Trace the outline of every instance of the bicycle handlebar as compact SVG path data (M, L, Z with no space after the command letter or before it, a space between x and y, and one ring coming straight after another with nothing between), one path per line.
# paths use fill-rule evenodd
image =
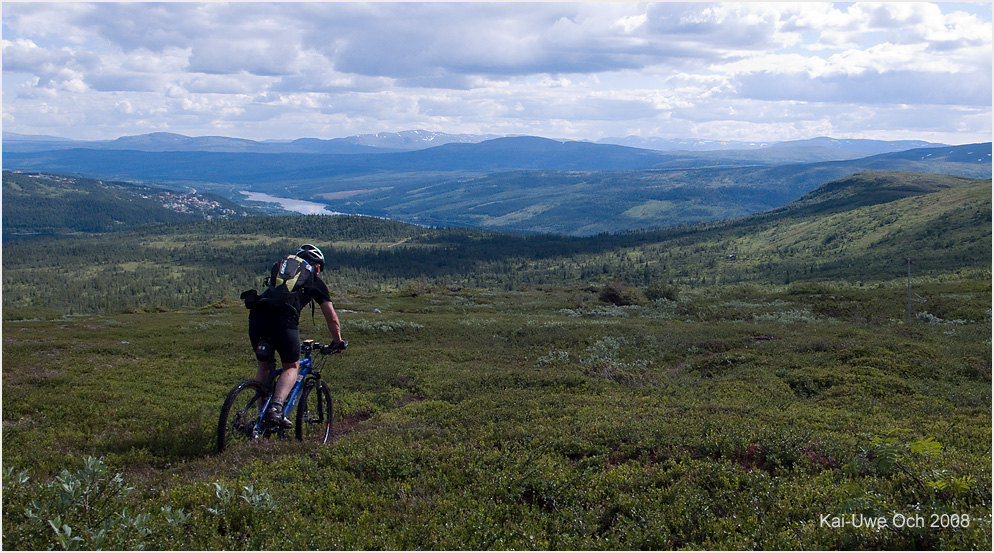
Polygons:
M349 343L344 341L322 346L320 343L312 340L304 340L301 344L301 350L305 355L310 353L312 351L317 351L323 355L327 355L342 352L348 347Z
M329 345L321 346L319 350L321 354L325 355L343 352L349 345L349 341L341 341L343 342L334 343Z

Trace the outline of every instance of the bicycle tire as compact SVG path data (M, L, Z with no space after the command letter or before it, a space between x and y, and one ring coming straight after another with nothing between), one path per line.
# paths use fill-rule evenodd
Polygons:
M267 395L265 385L255 380L244 380L234 387L227 396L222 407L217 430L217 444L219 453L234 443L243 441L247 442L253 439L252 433L261 408Z
M297 408L295 425L296 437L299 441L323 444L328 442L332 435L333 405L329 388L326 383L316 378L309 378L304 383L302 394Z

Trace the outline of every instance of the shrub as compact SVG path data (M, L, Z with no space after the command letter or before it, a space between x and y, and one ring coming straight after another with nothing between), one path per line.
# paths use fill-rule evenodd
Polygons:
M645 299L641 292L637 288L626 287L621 283L620 279L615 279L601 290L599 296L600 301L620 306L637 305L644 303Z
M151 513L140 511L129 494L134 489L126 485L120 472L111 477L104 459L90 456L85 459L82 468L74 472L65 469L50 483L43 485L32 485L26 471L16 473L11 468L4 470L4 498L5 548L18 549L146 549L154 538L153 534L186 522L190 515L181 509L163 508L153 521ZM15 526L13 531L8 533L8 524ZM21 511L15 514L15 506L21 507Z
M362 332L389 333L406 333L419 331L424 328L422 324L400 320L377 320L355 319L349 319L348 324L348 330Z
M630 386L642 386L651 384L653 380L650 368L653 362L642 359L630 361L621 360L621 349L628 341L624 338L607 336L602 338L587 348L587 356L580 359L580 363L586 367L588 376L599 377L620 384Z
M821 322L811 313L805 309L799 310L792 310L770 313L765 313L762 315L753 315L753 321L758 323L763 322L774 322L786 324L806 323L811 324Z
M397 291L398 295L406 297L415 297L434 294L438 291L437 287L424 278L409 281L403 288Z
M679 291L677 286L673 285L665 284L661 282L655 282L646 287L644 294L649 301L655 301L661 299L665 299L674 302L678 301L679 297Z

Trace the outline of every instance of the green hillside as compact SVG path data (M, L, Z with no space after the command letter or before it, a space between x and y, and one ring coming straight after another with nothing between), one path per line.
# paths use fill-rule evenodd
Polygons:
M245 216L254 211L219 197L209 195L180 193L163 189L130 184L39 173L15 173L4 171L2 180L3 208L3 232L4 240L17 236L107 232L153 224Z
M344 293L402 289L419 280L445 285L505 289L527 286L598 286L615 277L635 288L661 283L692 287L744 283L783 285L798 280L861 282L886 281L904 274L904 258L916 259L915 271L924 275L940 275L963 269L983 269L991 264L991 181L921 174L867 173L829 184L787 208L744 219L665 230L579 238L551 235L522 236L463 229L428 228L371 218L330 216L244 218L145 228L113 234L4 244L4 313L30 309L58 313L88 313L128 309L176 309L235 299L242 290L256 286L271 260L303 242L318 242L329 252L330 282ZM64 260L53 269L46 259Z
M136 550L991 550L991 181L905 174L869 173L829 184L785 209L744 219L656 231L578 238L430 228L360 217L268 217L154 226L106 234L4 241L3 263L3 546L4 550L93 549ZM324 446L272 439L216 452L217 413L228 390L256 370L238 291L258 284L268 263L305 239L323 245L348 350L321 369L336 405L334 441ZM302 335L326 341L328 331L304 314ZM906 256L917 258L908 292Z
M696 242L693 248L709 252L716 257L735 254L735 261L713 265L714 271L707 278L720 282L744 282L761 275L770 281L787 283L796 280L876 281L898 274L905 258L915 258L918 271L934 274L961 268L989 268L991 257L991 181L936 175L869 172L829 183L785 208L738 221L719 224L706 234L709 240ZM681 261L693 266L692 260L686 254Z
M805 213L814 215L847 210L858 207L881 204L907 197L927 194L944 190L959 186L968 186L973 179L947 175L895 172L867 171L828 183L811 192L782 210L774 210L773 215L789 211L794 216Z

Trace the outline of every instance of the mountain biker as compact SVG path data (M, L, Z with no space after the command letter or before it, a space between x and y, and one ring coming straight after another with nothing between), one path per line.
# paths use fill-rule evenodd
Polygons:
M297 378L300 356L299 311L312 300L320 307L332 336L332 349L345 349L347 343L342 340L340 321L332 303L327 285L318 276L325 266L324 252L312 244L303 244L294 256L287 256L276 263L271 271L274 279L281 265L285 266L286 260L303 260L302 269L310 272L310 277L303 280L307 285L294 287L292 283L285 299L286 305L275 306L265 304L264 296L256 296L254 290L243 294L243 299L250 293L251 299L246 300L246 306L251 309L249 317L249 336L258 361L256 380L265 384L270 382L270 376L275 365L275 353L279 354L283 369L282 377L277 381L270 407L265 416L267 420L285 428L292 428L293 424L284 414L284 404Z

